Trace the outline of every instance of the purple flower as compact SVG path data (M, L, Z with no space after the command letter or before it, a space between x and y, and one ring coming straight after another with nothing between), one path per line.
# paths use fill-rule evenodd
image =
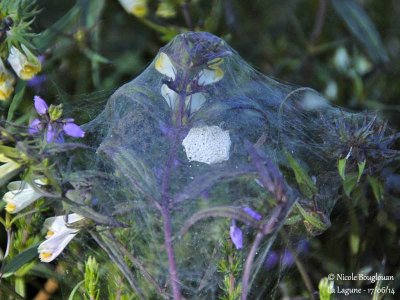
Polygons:
M304 239L302 240L300 240L298 244L296 249L298 253L304 253L304 254L309 252L309 241L308 241Z
M43 74L41 75L37 75L33 77L33 78L28 81L27 80L27 85L30 87L34 88L37 91L39 91L44 83L46 82L47 78L47 76Z
M62 109L60 106L53 107L53 112L50 117L49 107L46 102L40 96L34 96L34 105L36 110L40 117L35 119L30 123L28 130L29 134L37 134L45 130L46 141L49 143L55 142L56 143L64 143L64 134L73 137L80 138L84 137L85 133L80 126L74 123L74 119L71 118L61 119ZM51 106L50 110L52 110Z
M63 129L64 133L72 137L77 137L81 138L84 137L85 133L79 126L72 121L64 124Z
M243 248L243 234L240 228L239 228L234 224L233 223L230 227L230 236L232 241L236 248L236 249L240 249Z
M295 260L293 255L291 251L287 249L286 248L282 255L282 265L285 267L289 267L293 264Z
M279 255L277 251L271 250L273 251L270 251L265 261L265 267L269 270L273 268L278 264L279 260Z
M37 118L33 120L32 120L29 126L28 131L31 134L35 134L40 133L38 132L42 130L41 121Z
M244 211L251 217L256 220L259 221L262 219L262 216L258 213L249 207L244 207L243 210Z
M34 105L36 110L39 115L44 115L48 113L48 106L46 102L40 97L38 96L34 96Z
M50 122L47 127L46 138L47 143L53 143L51 142L55 141L57 134L56 130L52 125Z

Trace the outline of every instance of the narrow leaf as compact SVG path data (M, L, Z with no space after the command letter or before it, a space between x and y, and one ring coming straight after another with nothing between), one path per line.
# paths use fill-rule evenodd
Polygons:
M364 171L366 164L366 160L362 161L364 162L359 162L358 165L358 174L357 183L359 182Z
M296 201L295 205L297 209L298 209L300 213L307 222L317 229L324 231L327 229L328 229L328 225L321 221L316 217L310 213L309 213L297 202Z
M85 281L86 280L81 280L83 281L78 282L71 292L68 298L68 300L74 300L74 297L76 293L80 287Z
M70 9L65 15L54 24L50 27L38 35L34 40L34 44L40 49L44 49L48 47L53 44L55 39L61 34L59 33L65 32L65 30L72 22L78 15L80 11L79 7L76 5Z
M347 159L345 158L343 158L338 161L338 171L340 176L344 181L345 179L345 171Z
M372 60L378 63L384 63L388 62L388 56L385 49L378 32L375 26L363 8L354 0L332 0L333 6L338 14L344 21L351 32L355 37L365 48Z
M25 81L19 80L16 87L16 91L12 100L10 107L8 111L7 120L8 122L12 121L14 116L15 112L22 102L25 91L26 83Z
M378 203L380 203L383 198L384 194L384 187L382 183L376 178L371 176L368 176L368 182L370 183L374 196Z
M23 266L28 263L34 259L38 257L38 253L37 249L39 244L37 244L22 252L15 257L8 263L5 265L4 270L4 277L10 276Z
M313 197L316 193L317 192L317 188L312 180L305 171L289 152L286 152L286 156L288 160L290 166L294 172L296 180L302 193L309 199Z
M343 182L343 187L346 195L349 196L350 196L351 192L353 191L357 184L357 176L356 174L352 174L348 176L347 176L345 180Z

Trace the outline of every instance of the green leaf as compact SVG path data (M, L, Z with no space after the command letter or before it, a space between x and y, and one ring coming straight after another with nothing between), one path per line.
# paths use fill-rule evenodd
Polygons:
M85 281L83 280L79 282L78 282L71 292L68 298L68 300L74 300L75 295L78 290L80 287Z
M7 146L0 145L0 151L1 155L3 155L6 157L12 159L17 159L21 157L20 153L16 148Z
M350 175L346 177L346 178L343 182L343 186L345 194L348 196L350 196L351 192L353 191L357 184L357 180L358 176L355 174L350 174Z
M37 249L39 244L37 244L22 252L15 257L8 263L5 265L3 273L4 273L4 278L10 276L17 271L26 264L38 257L38 251Z
M50 118L50 120L55 121L57 121L62 116L63 112L63 106L62 104L58 105L55 105L51 104L48 110Z
M55 40L60 36L60 33L65 32L65 29L70 25L71 25L78 15L81 9L76 5L70 9L65 15L50 27L38 35L34 40L34 44L40 49L45 49L51 45L53 45Z
M13 98L8 111L7 120L9 122L11 122L13 119L15 112L22 102L25 91L26 83L25 81L19 80L16 87L16 91Z
M103 63L103 64L110 63L110 60L109 60L101 55L88 48L82 48L82 51L88 59L94 62Z
M295 204L295 205L297 209L298 209L300 213L306 221L319 230L326 231L324 230L328 229L328 225L321 221L320 220L320 219L316 217L312 214L307 212L306 211L297 201Z
M345 180L345 171L347 159L345 158L338 160L338 169L340 177L344 180Z
M360 244L360 238L358 234L352 233L349 238L350 240L350 246L352 254L354 255L358 253Z
M91 27L96 25L100 18L104 9L105 4L105 0L90 1L84 0L80 0L78 3L84 12L86 16L86 26L90 28Z
M368 182L370 183L374 196L378 203L383 199L384 193L384 187L382 183L376 178L371 176L368 176Z
M358 174L357 183L359 182L364 171L366 164L366 160L362 161L364 162L358 162Z
M290 153L286 152L285 153L286 155L290 166L293 170L295 174L295 177L301 191L307 198L311 199L317 192L317 188L312 180L305 171L300 165L293 157Z
M367 14L357 1L351 0L332 0L333 7L346 24L351 32L360 43L364 46L372 60L378 63L386 63L389 59L379 34L375 26Z

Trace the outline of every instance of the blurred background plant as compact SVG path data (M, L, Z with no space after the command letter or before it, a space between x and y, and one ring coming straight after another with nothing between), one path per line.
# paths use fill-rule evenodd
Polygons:
M53 99L52 103L64 103L66 113L75 114L77 123L81 124L99 112L99 108L114 90L138 75L155 56L159 48L179 33L191 30L211 32L223 38L258 70L272 77L301 86L309 86L321 92L333 104L357 111L368 110L377 111L395 130L399 131L400 61L400 2L396 0L277 0L257 1L215 0L210 1L192 0L141 0L13 1L2 0L0 4L0 75L1 165L0 181L2 185L19 173L30 183L42 175L51 180L55 178L47 169L52 162L46 153L37 158L32 152L36 145L19 143L24 137L15 139L13 133L4 129L8 121L24 127L34 115L32 98L39 93L45 99ZM399 265L400 175L392 175L388 178L368 177L367 183L358 185L360 177L369 166L362 152L348 160L343 149L337 149L338 170L343 180L343 196L339 199L331 217L332 227L322 234L310 240L306 249L299 250L297 245L275 245L275 261L269 268L276 271L275 286L271 297L310 297L310 292L327 288L331 284L321 280L330 273L368 273L377 271L397 276L390 284L396 290L400 286ZM43 239L40 232L44 217L53 215L44 211L44 203L39 199L27 215L14 219L2 209L1 258L7 257L11 263L2 264L1 292L21 300L17 293L30 299L37 295L55 292L55 298L64 299L68 297L56 286L66 278L59 275L67 269L64 262L45 266L31 259L37 255L35 246ZM98 265L91 257L85 266L79 265L71 272L83 281L77 281L71 300L78 296L79 289L85 290L83 298L96 299L99 274L115 267L106 263ZM343 135L339 126L331 131L348 144L362 140L372 147L379 141L379 123L356 124ZM231 286L230 276L238 272L237 256L220 263L219 270L224 278L222 290L228 291L223 299L237 299L238 285ZM114 286L110 283L108 289L110 300L118 292L122 299L131 299L123 286ZM5 253L11 226L15 226L13 249ZM222 242L223 254L232 258L232 245L226 245ZM382 167L398 173L398 156L393 158L395 164ZM61 187L54 184L51 190L45 190L48 194L61 193ZM49 277L56 281L54 291L42 292L52 284ZM73 245L71 252L79 255L79 245ZM2 195L8 192L3 185ZM372 126L376 134L369 132Z

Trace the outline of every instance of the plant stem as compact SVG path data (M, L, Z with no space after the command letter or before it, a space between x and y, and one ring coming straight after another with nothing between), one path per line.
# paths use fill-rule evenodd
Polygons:
M179 285L179 281L172 240L173 240L172 235L171 216L169 211L170 201L169 188L171 175L180 142L181 130L183 127L183 119L185 114L184 112L186 96L186 92L184 90L180 94L179 110L173 114L176 116L176 124L173 142L165 165L161 187L161 205L162 207L161 212L163 220L164 238L165 249L167 253L169 270L169 277L174 300L179 300L182 298ZM183 82L184 82L183 86L187 86L187 78L185 75Z
M187 2L185 0L181 5L182 13L184 17L185 22L187 26L190 31L193 31L193 25L191 17L189 10L189 6Z
M171 173L177 150L177 146L179 138L179 134L177 131L175 134L175 140L172 146L169 157L167 161L163 176L162 187L162 209L161 211L163 220L164 232L164 242L167 254L168 259L169 271L170 283L172 288L173 296L174 300L180 300L181 298L177 269L175 259L174 251L172 243L172 237L171 218L169 210L169 185Z
M310 278L302 261L300 260L298 255L296 255L295 251L291 245L288 235L285 230L281 230L280 234L283 240L287 245L288 250L292 253L294 258L295 258L295 263L298 270L309 293L309 296L311 300L315 300L314 293L314 289Z
M13 236L11 226L10 224L11 220L10 214L6 212L5 229L6 229L7 239L6 249L1 263L0 270L0 285L2 280L3 274L3 270L5 265L5 261L6 259L9 255L12 250L12 248L11 248Z
M267 222L258 232L246 260L244 271L242 279L242 292L241 299L246 300L248 292L249 284L249 277L250 279L252 265L259 246L265 236L270 235L275 231L278 230L283 223L290 208L294 202L286 202L280 201L277 206L273 210L269 219Z
M257 234L250 251L247 257L244 270L242 281L242 293L241 298L242 300L246 300L248 291L249 282L251 267L252 267L255 256L257 254L257 250L264 237L264 235L260 230Z
M176 265L174 252L172 242L172 234L171 227L170 214L167 207L164 206L162 211L164 228L164 235L165 245L167 253L169 266L169 271L174 300L181 300L181 295L179 285L177 269Z

